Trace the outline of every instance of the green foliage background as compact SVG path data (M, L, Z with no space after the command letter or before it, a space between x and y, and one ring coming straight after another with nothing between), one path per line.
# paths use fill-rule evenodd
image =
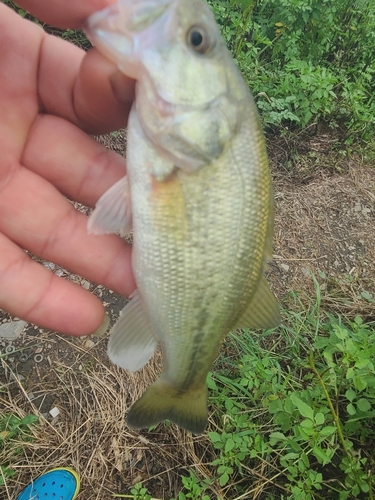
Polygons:
M375 66L375 0L209 0L224 36L255 96L265 123L272 126L283 125L305 127L313 122L324 120L334 127L338 127L367 139L373 135L375 120L374 80Z

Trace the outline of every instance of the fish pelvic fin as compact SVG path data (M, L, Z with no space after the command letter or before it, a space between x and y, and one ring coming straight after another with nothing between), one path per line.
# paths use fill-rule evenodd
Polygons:
M153 354L157 345L157 340L154 335L152 328L146 316L142 307L142 300L138 290L137 290L130 296L130 300L126 305L122 311L122 315L115 325L111 333L108 345L108 355L111 361L122 368L132 371L137 371L145 365Z
M186 391L176 388L161 378L149 387L143 395L131 408L127 418L127 423L130 428L135 429L149 428L165 420L170 420L182 428L194 434L202 434L206 428L207 422L207 388L205 383L197 389L188 389Z

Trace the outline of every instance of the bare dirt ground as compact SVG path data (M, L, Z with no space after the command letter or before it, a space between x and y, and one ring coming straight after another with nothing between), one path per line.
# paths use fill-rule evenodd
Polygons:
M270 156L273 174L276 206L274 248L274 259L270 266L270 278L275 292L281 302L289 291L304 291L310 296L314 295L312 272L321 284L323 307L348 316L360 314L368 319L374 319L375 303L375 166L374 162L366 162L358 155L348 159L339 151L331 151L333 138L324 134L298 141L296 145L282 144L283 140L279 139L279 145L273 144Z
M179 474L191 469L198 469L201 476L211 477L215 471L208 464L213 454L206 436L194 437L172 426L161 425L151 432L132 432L124 424L124 417L130 407L160 370L160 354L139 373L132 375L111 365L106 358L106 338L67 338L28 324L21 336L15 341L0 340L0 353L13 346L14 352L0 358L0 412L13 412L21 416L33 412L40 416L40 424L33 429L34 439L12 464L18 475L7 479L5 487L0 487L0 498L11 499L33 478L53 467L68 466L77 470L83 481L78 499L110 500L113 493L128 493L131 485L142 480L156 498L168 499L178 494L180 486ZM273 290L284 307L289 307L288 294L294 290L311 297L315 293L312 272L320 283L323 309L349 316L359 314L368 320L375 320L375 167L358 156L349 159L331 146L335 139L328 135L321 134L297 139L292 143L282 138L269 138L276 207L274 257L267 273ZM41 263L64 278L74 280L103 299L113 324L126 300L106 289L49 263ZM123 134L115 134L101 139L107 146L119 152L123 149ZM6 314L0 312L0 324L11 320ZM55 418L48 412L56 407L60 412ZM217 495L225 499L225 491L217 491Z

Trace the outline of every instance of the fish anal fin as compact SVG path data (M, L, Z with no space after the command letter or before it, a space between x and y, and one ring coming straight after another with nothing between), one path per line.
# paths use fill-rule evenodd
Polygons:
M122 315L117 322L112 330L108 346L108 356L113 363L121 367L134 372L138 370L144 366L153 354L157 345L157 341L155 337L151 326L145 314L143 309L139 292L136 290L132 295L130 300L126 305L122 311Z
M130 190L127 176L124 176L106 191L97 202L95 209L89 218L87 228L89 234L95 234L114 233L119 232L121 236L127 235L131 230L131 225L132 221L131 210Z
M280 324L281 320L279 306L275 298L270 290L267 282L264 276L262 276L254 296L250 304L238 321L236 327L238 328L261 329L275 328Z
M205 384L201 387L182 391L160 378L154 384L149 387L143 395L131 408L127 418L127 423L130 428L137 429L149 428L165 420L170 420L182 428L195 434L200 434L204 432L207 424L207 389Z

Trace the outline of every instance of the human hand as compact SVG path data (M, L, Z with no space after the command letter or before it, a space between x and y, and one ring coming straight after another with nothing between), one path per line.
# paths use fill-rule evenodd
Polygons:
M86 233L87 218L75 209L63 195L92 207L102 194L124 174L125 162L123 158L107 150L90 137L87 133L104 133L124 126L134 93L134 82L119 74L115 66L104 58L94 49L87 54L68 42L46 34L35 24L23 19L0 2L0 308L13 315L47 328L73 335L85 335L94 332L103 322L104 309L98 298L74 283L59 278L38 263L30 259L23 249L127 296L136 288L131 269L129 245L115 235L92 236ZM79 28L91 12L105 7L112 0L83 0L79 2L66 2L58 0L19 0L18 4L43 21L61 28Z

